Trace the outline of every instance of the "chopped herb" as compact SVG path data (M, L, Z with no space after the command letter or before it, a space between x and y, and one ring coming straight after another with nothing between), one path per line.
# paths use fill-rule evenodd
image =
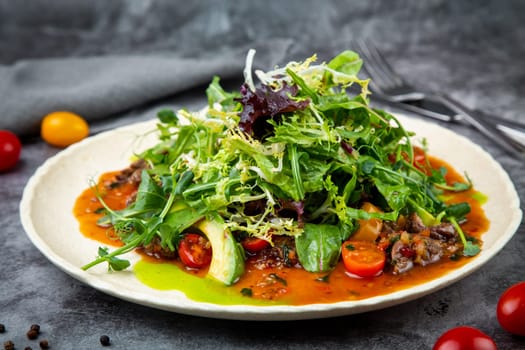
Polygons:
M97 208L94 212L94 213L99 214L101 214L105 212L105 208L103 207L99 207L101 208Z
M316 278L315 281L326 283L330 282L329 281L330 274L326 274L326 275Z
M253 295L252 289L248 288L242 288L240 292L241 292L242 295L248 297L252 297Z
M268 276L280 283L284 285L285 286L287 286L287 281L278 275L274 273L272 273Z
M461 256L458 254L454 254L450 255L449 259L453 261L457 261L460 260Z
M361 294L357 291L353 290L349 290L348 293L351 296L355 297L359 297Z

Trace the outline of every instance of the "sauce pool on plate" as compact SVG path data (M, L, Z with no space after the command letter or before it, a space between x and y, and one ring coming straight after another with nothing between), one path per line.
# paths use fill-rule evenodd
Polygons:
M258 305L300 305L358 300L386 294L412 287L435 279L464 265L472 258L461 257L455 259L444 258L437 262L423 267L418 265L406 272L395 275L387 271L376 277L364 278L356 278L348 275L341 260L332 271L324 273L311 273L297 267L267 267L261 270L253 257L247 256L245 273L233 286L227 286L206 277L206 269L195 270L186 268L177 260L157 259L146 254L140 249L136 249L142 259L132 267L136 277L144 284L159 290L179 290L192 300L225 305L239 304ZM105 214L93 188L88 188L78 198L74 207L74 214L79 223L80 231L85 237L98 241L102 244L117 247L123 244L114 233L111 227L99 227L96 222ZM447 195L449 203L466 202L470 204L471 210L461 227L468 235L481 241L481 235L488 229L489 223L481 207L485 200L484 196L473 188L466 191ZM124 183L117 186L110 186L119 172L109 172L102 175L97 184L97 191L109 207L116 210L125 208L129 200L137 190L137 184ZM434 168L447 167L447 182L465 181L461 175L443 161L431 157L431 163Z

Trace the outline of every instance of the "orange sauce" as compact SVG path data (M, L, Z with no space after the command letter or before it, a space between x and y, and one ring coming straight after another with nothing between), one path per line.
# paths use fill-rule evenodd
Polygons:
M327 273L311 273L299 268L269 268L262 270L257 269L252 259L248 258L246 262L246 272L237 283L230 287L240 294L249 289L252 299L260 299L293 305L301 305L315 303L330 303L342 301L364 299L397 291L430 281L458 268L468 262L470 258L462 257L456 260L444 258L438 262L424 267L416 266L408 272L398 275L386 272L376 277L359 279L348 276L341 261L335 269ZM74 213L80 224L80 231L87 237L109 245L117 246L121 245L111 228L100 228L96 223L102 215L98 210L102 208L92 188L85 190L78 198L74 207ZM489 223L481 207L481 203L476 198L476 190L470 190L450 195L450 202L468 202L472 209L462 227L467 234L478 239L488 229ZM136 187L128 184L113 188L106 187L114 178L117 172L110 172L101 176L97 185L98 191L108 206L114 209L125 208L128 197L136 191ZM464 181L463 177L443 161L431 157L431 164L433 168L446 167L448 171L446 177L448 183ZM189 273L200 278L205 277L206 271L186 270ZM166 262L141 254L147 262ZM178 265L181 270L185 269L179 261L169 261Z
M104 208L97 198L97 192L109 207L115 210L125 209L126 202L130 195L136 191L136 186L126 183L120 186L112 188L108 187L119 171L104 173L99 179L96 188L89 188L83 191L77 199L73 209L73 213L79 222L80 231L84 236L108 245L117 246L121 246L122 244L111 227L101 227L96 223L104 215L99 211Z

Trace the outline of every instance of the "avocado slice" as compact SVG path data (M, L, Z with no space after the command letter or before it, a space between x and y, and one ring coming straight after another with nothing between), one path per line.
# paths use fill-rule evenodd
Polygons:
M198 222L194 226L206 235L212 247L212 259L209 268L208 275L217 280L227 285L231 285L235 283L244 272L244 253L239 243L234 238L229 229L225 227L223 219L218 215L213 215Z

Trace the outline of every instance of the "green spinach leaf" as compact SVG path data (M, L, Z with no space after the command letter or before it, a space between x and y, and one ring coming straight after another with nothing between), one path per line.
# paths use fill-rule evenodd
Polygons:
M340 254L342 239L342 234L338 226L323 224L305 224L303 233L296 238L296 246L299 259L305 270L312 272L323 272L332 270L339 258Z

